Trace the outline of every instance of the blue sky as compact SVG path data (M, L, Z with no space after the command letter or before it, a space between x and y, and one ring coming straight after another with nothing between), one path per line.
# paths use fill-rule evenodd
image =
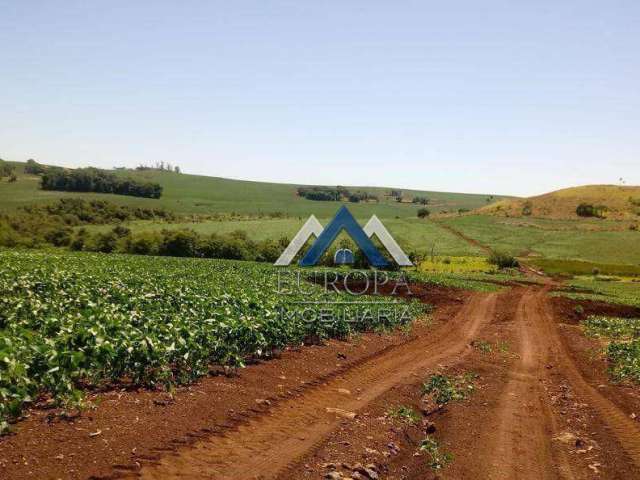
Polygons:
M35 160L69 166L131 166L163 160L180 165L185 172L235 178L301 183L379 185L435 190L528 195L585 183L640 183L640 1L486 1L482 2L374 1L65 1L0 1L0 157L11 160Z

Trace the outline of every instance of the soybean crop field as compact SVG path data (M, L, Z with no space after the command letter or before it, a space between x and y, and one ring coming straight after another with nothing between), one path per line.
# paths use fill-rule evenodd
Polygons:
M66 405L81 405L85 389L124 383L149 387L186 383L208 373L211 366L242 366L247 358L268 356L288 345L330 337L345 337L354 331L394 326L394 318L357 321L337 315L330 321L310 321L299 316L282 314L282 296L278 294L275 268L269 265L246 262L72 253L45 253L0 251L0 419L2 430L28 405L40 400ZM291 292L288 302L318 300L328 295L349 302L348 295L326 292L319 286L307 284L304 293ZM419 306L407 305L412 315L419 313Z

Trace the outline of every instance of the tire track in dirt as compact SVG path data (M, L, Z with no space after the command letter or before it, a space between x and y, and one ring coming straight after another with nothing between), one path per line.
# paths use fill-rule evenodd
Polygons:
M556 422L544 385L551 382L546 365L551 365L563 376L583 402L593 407L600 422L609 427L611 433L632 463L640 469L640 429L635 422L583 378L564 346L558 332L548 294L551 286L541 288L529 288L524 291L515 316L519 359L510 372L508 382L501 396L491 424L496 425L497 433L487 432L485 442L490 445L491 459L482 478L493 480L507 480L570 479L584 476L584 472L574 472L565 451L554 447L552 440L557 431Z
M305 392L302 396L279 403L263 415L250 420L221 437L211 437L179 450L176 454L163 457L157 464L144 466L140 472L142 479L230 479L237 480L258 478L265 479L275 478L285 469L317 444L342 421L340 416L359 410L383 393L416 373L435 366L450 357L467 355L470 341L481 327L491 321L495 312L497 294L474 294L452 320L428 336L420 337L414 341L387 352ZM338 408L337 412L328 412L326 408Z
M515 318L519 360L513 366L494 415L497 432L490 432L488 442L492 456L483 478L494 480L538 480L562 478L567 479L573 478L567 458L562 454L554 453L551 442L555 426L553 417L544 390L542 380L546 375L545 368L548 358L544 340L540 338L538 313L535 309L535 294L532 288L523 292L516 313Z
M491 255L494 253L493 249L487 245L484 244L473 238L469 237L460 231L449 225L437 220L432 219L432 222L436 225L463 240L469 244L484 251L486 254Z
M614 403L607 398L585 380L566 349L557 330L552 307L548 299L549 286L536 293L534 303L536 311L536 317L540 319L540 337L545 339L548 343L549 347L558 353L556 360L560 369L576 392L585 402L594 407L602 421L609 426L613 434L634 465L640 470L640 426L633 420Z

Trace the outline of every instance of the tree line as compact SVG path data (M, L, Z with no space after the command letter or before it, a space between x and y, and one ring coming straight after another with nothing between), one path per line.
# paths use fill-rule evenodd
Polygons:
M160 161L150 165L141 164L136 167L136 170L141 171L155 170L160 171L164 171L171 172L179 174L181 173L181 168L177 165L173 165L168 162Z
M375 195L365 191L365 192L360 191L352 192L342 186L330 187L315 186L313 187L298 187L297 192L298 196L311 200L320 201L348 201L354 203L358 203L362 201L378 201L378 197Z
M0 247L40 248L50 246L80 251L187 257L214 258L274 262L289 242L286 238L279 240L252 241L245 232L239 231L227 235L201 234L189 229L167 229L151 232L133 232L121 222L140 220L152 220L170 222L186 220L162 208L149 208L122 206L103 200L88 200L72 198L65 198L48 205L38 205L23 207L16 213L0 215ZM113 225L110 229L103 231L91 231L87 229L88 225Z
M46 190L107 193L157 199L161 197L163 189L159 183L141 182L128 178L123 178L106 171L91 167L69 170L56 167L49 167L44 170L41 177L41 189Z

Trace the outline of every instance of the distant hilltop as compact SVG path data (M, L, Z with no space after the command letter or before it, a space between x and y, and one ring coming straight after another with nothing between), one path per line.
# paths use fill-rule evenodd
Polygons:
M521 199L505 199L478 209L477 213L488 215L518 217L523 217L527 216L566 219L585 217L621 219L636 219L640 217L640 186L594 185L583 186L564 189L537 196Z

